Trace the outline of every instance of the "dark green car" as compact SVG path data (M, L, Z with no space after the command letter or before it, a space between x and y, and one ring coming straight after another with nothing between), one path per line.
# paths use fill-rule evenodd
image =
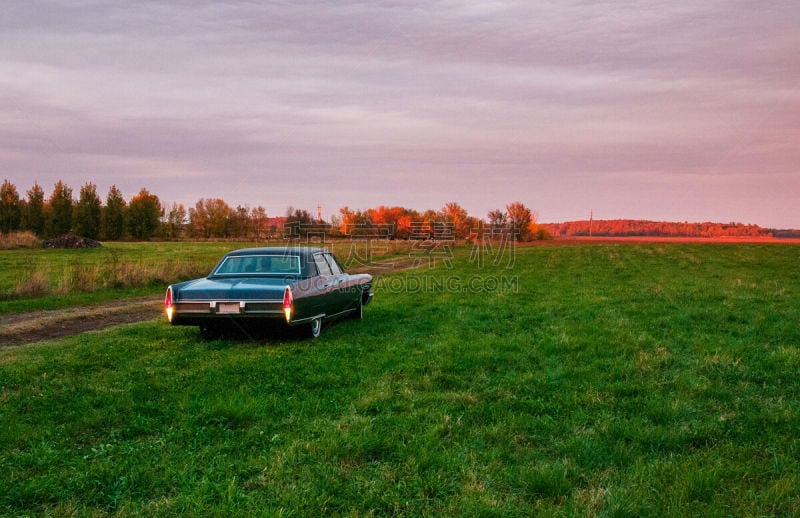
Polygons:
M232 327L261 326L277 323L294 326L308 324L312 337L319 336L323 322L342 317L361 318L363 309L372 299L372 276L368 274L347 274L329 250L311 247L267 247L236 250L225 255L206 278L174 284L167 288L165 303L167 317L172 325L199 326L202 332L209 333Z

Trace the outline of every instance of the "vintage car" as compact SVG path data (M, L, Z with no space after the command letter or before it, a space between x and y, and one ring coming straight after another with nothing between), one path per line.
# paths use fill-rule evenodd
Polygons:
M311 247L267 247L236 250L225 255L214 268L208 277L169 285L165 299L166 315L172 325L198 326L205 335L227 328L262 328L272 323L309 326L311 337L318 337L324 321L346 316L361 319L363 309L372 299L372 276L368 274L347 274L329 250Z

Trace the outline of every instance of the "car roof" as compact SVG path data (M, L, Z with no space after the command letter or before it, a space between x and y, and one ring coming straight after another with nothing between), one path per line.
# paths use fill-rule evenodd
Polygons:
M235 250L228 253L227 256L260 255L297 255L305 257L316 253L327 252L325 249L317 247L259 247L255 248L248 248Z

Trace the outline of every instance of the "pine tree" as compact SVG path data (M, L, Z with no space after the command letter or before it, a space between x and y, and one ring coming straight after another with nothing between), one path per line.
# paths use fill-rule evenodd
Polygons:
M33 187L26 192L27 200L23 214L22 229L29 230L38 236L44 236L46 219L45 214L44 191L38 183L34 183Z
M107 195L106 204L103 209L102 224L102 234L106 240L119 240L126 236L126 220L127 204L120 190L114 185L112 185Z
M73 227L77 235L93 239L97 239L100 233L101 211L101 201L96 192L96 186L92 183L87 183L81 189L78 201L74 208L73 215Z
M47 226L49 235L54 236L61 236L69 233L72 226L72 214L73 208L72 189L59 180L54 186L54 190L49 199L48 204L49 209Z
M21 204L19 195L15 186L9 180L5 179L0 189L0 233L7 234L13 231L19 230L21 219Z

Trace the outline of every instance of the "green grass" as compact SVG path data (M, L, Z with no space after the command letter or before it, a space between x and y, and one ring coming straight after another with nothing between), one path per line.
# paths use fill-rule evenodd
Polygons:
M800 479L800 247L777 245L621 245L520 248L512 269L477 267L460 251L454 267L406 271L383 278L362 322L345 321L325 329L320 340L201 340L196 330L155 321L62 340L0 351L0 514L222 515L252 513L274 515L531 515L686 516L798 515ZM503 276L515 290L452 292L465 283L490 288Z

